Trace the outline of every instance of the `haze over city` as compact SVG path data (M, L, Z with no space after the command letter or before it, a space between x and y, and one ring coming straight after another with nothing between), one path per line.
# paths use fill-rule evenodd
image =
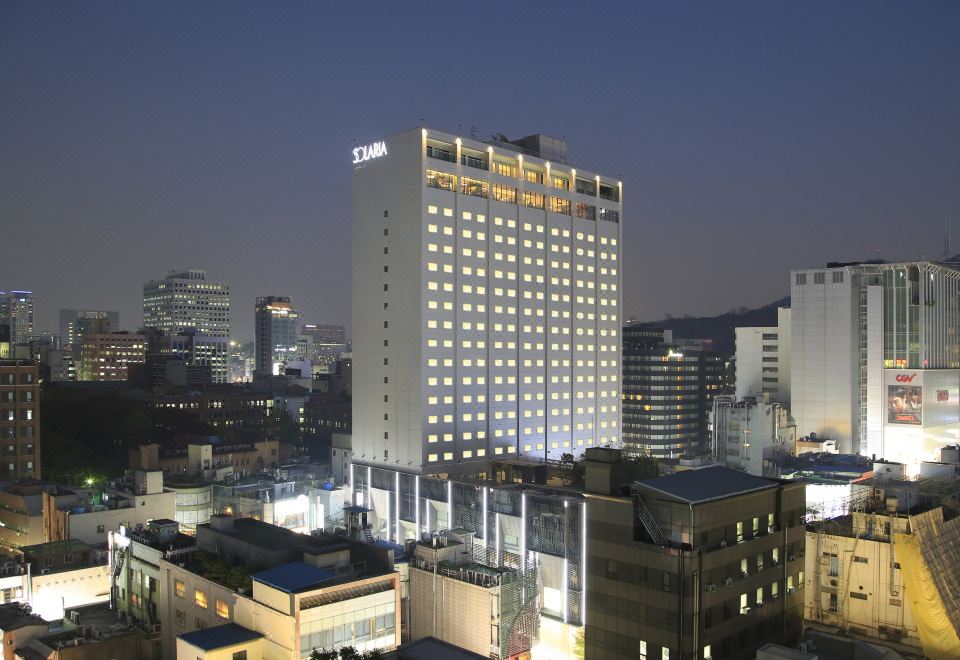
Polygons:
M595 7L581 3L486 3L481 7L423 4L98 3L77 5L6 2L0 8L0 217L6 246L0 268L3 286L33 289L40 328L55 329L59 307L119 308L124 328L140 323L142 283L174 269L201 268L232 285L234 336L251 339L255 296L291 295L307 321L350 323L350 149L421 123L485 138L501 131L512 138L539 132L567 139L571 161L621 176L624 184L624 315L654 320L668 314L707 314L770 302L788 293L788 269L862 258L932 258L941 255L945 216L960 214L957 60L960 7L955 3L734 3L689 5L633 3Z

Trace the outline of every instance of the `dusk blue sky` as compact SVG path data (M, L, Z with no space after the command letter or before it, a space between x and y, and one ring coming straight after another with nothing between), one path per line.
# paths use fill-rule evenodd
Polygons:
M59 307L118 308L123 326L133 329L141 322L142 282L175 269L194 267L231 282L235 336L252 339L254 297L290 294L308 321L349 323L351 146L422 124L448 130L518 137L538 132L567 138L571 164L623 178L623 315L655 320L666 314L709 314L766 303L789 293L788 270L838 259L939 257L946 214L951 212L960 249L960 2L442 2L50 2L0 1L0 288L34 289L39 328L55 329Z

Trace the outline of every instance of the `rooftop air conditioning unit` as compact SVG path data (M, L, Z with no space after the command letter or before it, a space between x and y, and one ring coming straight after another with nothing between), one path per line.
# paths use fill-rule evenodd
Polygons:
M716 587L717 588L715 584L707 584L705 587L705 591L708 592L712 592L716 591Z
M727 543L726 539L721 539L720 543L720 547L724 549L727 545Z
M728 577L724 578L723 583L728 586L733 584L733 578L731 577Z
M789 554L787 558L791 562L796 560L796 555L794 554Z

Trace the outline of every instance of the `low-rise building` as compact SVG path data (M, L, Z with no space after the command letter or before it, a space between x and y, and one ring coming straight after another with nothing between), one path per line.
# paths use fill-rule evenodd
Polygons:
M587 581L585 648L587 658L728 658L753 659L756 651L766 643L794 644L801 634L803 615L805 486L762 478L716 465L633 483L630 497L620 495L620 483L613 473L607 490L593 489L597 494L587 494ZM619 451L596 449L587 451L588 462L594 453Z
M5 603L0 606L0 638L2 638L2 660L15 660L15 649L32 638L47 631L48 622L36 614L32 614L29 608L22 603Z
M110 576L106 550L101 547L94 547L77 539L64 540L23 547L23 562L30 567L23 575L26 599L34 612L48 620L62 619L66 609L108 601L110 592Z
M130 450L130 466L135 469L158 470L168 474L192 474L203 471L205 477L214 480L222 479L230 473L243 474L256 474L277 465L281 459L280 440L253 434L242 436L235 434L233 438L222 438L215 436L208 438L189 437L165 446L154 443L142 445ZM217 474L208 474L211 469Z
M196 540L178 531L178 523L173 520L159 519L133 529L124 528L118 531L109 532L109 548L111 579L110 599L111 607L123 621L133 623L143 630L145 635L156 643L158 654L161 625L160 613L168 595L160 578L161 559L176 564L184 563L196 549Z
M173 658L177 648L186 644L195 649L205 650L190 633L233 622L262 635L262 657L303 658L314 648L352 646L359 650L392 649L400 643L397 618L400 607L399 575L394 571L392 551L331 535L306 536L252 519L234 519L228 516L214 516L210 524L197 526L197 551L185 562L176 563L160 559L161 593L169 594L161 611L163 658Z
M412 640L433 637L489 658L506 659L530 651L536 640L540 615L538 604L540 586L537 564L532 561L523 566L499 565L484 553L475 554L473 533L465 530L452 530L413 545L413 556L409 568L410 628Z
M714 399L712 414L712 453L714 460L721 464L759 476L776 477L778 472L776 466L783 455L793 455L796 438L796 428L782 404L769 400L768 395L747 396L738 400L733 397L719 396Z
M960 583L960 518L946 520L942 507L919 504L914 498L916 484L893 482L875 486L867 497L848 515L812 523L807 530L805 617L809 626L838 630L850 637L887 644L913 655L924 655L931 658L954 657L960 646L960 594L956 594L956 585Z
M163 487L163 472L136 470L134 474L97 489L78 489L72 492L74 496L71 501L68 491L60 488L56 497L53 493L43 493L44 521L47 539L51 541L73 539L78 539L92 545L102 544L107 541L107 531L119 529L121 525L128 527L145 524L151 520L163 518L173 519L175 512L175 496L173 492Z
M105 603L81 607L71 608L61 622L52 623L43 630L18 644L13 657L19 660L100 660L111 658L130 660L154 660L154 647L138 629L118 621L115 615Z

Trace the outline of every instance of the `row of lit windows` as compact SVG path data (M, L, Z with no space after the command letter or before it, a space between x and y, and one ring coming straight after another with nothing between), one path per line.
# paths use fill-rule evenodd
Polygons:
M512 410L494 411L494 419L499 420L516 418L516 411ZM467 422L476 420L482 422L485 418L485 413L462 413L462 421ZM540 417L545 415L546 410L541 408L536 410L528 409L523 411L523 418ZM568 416L572 413L570 408L555 408L550 410L550 414L555 417ZM595 408L591 406L587 408L581 407L576 409L576 415L594 414ZM600 407L600 413L617 412L617 406L608 406L604 405ZM439 416L431 414L428 418L428 424L439 424ZM453 423L453 415L443 415L443 423ZM675 418L680 419L679 414Z
M460 194L484 198L490 198L503 203L517 204L519 199L524 206L540 209L546 208L547 195L537 192L524 190L520 196L517 187L496 183L491 186L487 181L461 176L459 190ZM454 192L458 190L456 175L435 170L427 169L426 174L426 187ZM566 198L551 196L549 208L552 212L570 214L571 201ZM577 217L595 219L594 206L577 202ZM619 221L619 213L612 211L617 216L615 221ZM601 209L602 212L610 210Z
M592 296L572 296L568 294L551 293L550 302L562 302L569 303L572 299L578 304L594 305L598 300L600 306L617 306L617 299L601 297L597 299ZM517 290L494 287L492 295L496 297L517 298ZM543 292L524 291L521 297L527 299L545 300L547 295ZM461 303L462 311L469 311L486 312L486 307L482 304L477 304L474 310L474 303ZM441 309L440 302L435 300L427 300L427 309ZM442 309L449 311L454 310L454 302L445 300L442 304ZM564 334L569 334L569 327L563 327ZM559 328L551 328L555 335ZM507 311L506 313L513 315L516 311ZM501 310L495 310L495 313L505 313ZM477 292L479 296L488 294ZM507 310L516 309L508 306ZM543 316L539 312L537 316Z
M485 224L487 217L483 214L474 214L469 211L462 211L463 220L471 220L475 218L478 223ZM497 216L492 223L497 226L505 226L509 228L514 228L518 225L514 219L505 219ZM545 230L544 225L527 223L522 224L523 231L532 232L543 234ZM550 232L552 236L570 238L572 230L553 227ZM586 241L590 243L594 242L595 238L593 234L577 232L574 235L577 240ZM617 238L600 236L600 245L606 245L617 246ZM438 207L434 205L428 205L427 210L428 214L435 215L439 213ZM445 207L442 212L445 217L453 217L453 208ZM452 227L444 226L443 233L452 236L454 232ZM428 232L437 233L438 229L437 225L428 224ZM470 230L463 229L463 237L471 238ZM478 232L476 237L480 240L484 239L483 233ZM523 244L527 247L532 247L528 240ZM538 247L542 248L542 243L537 243Z

